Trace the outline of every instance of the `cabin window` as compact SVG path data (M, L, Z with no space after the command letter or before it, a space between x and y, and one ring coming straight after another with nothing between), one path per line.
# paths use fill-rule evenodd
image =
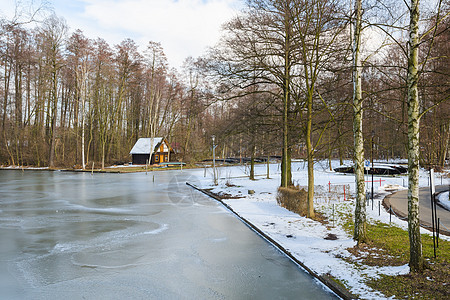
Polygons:
M165 155L164 159L167 163L168 161L168 157L169 156Z
M155 155L155 162L159 162L159 155Z

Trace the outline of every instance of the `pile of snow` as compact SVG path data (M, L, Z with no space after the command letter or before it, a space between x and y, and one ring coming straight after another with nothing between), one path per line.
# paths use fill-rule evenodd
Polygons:
M379 191L382 191L390 193L391 192L395 192L401 190L407 189L407 187L401 186L397 184L384 184L383 186L379 188Z
M130 162L130 164L116 165L112 165L104 168L107 169L122 168L126 168L130 167L128 168L136 167L136 165L132 165Z
M219 167L219 186L213 186L212 172L208 171L208 177L198 176L196 184L201 188L211 188L213 193L226 193L240 198L224 200L234 211L257 227L294 255L300 261L316 273L320 275L328 274L336 278L345 284L353 294L365 299L384 298L382 294L372 289L365 284L366 278L376 278L382 274L388 275L405 274L409 272L409 266L373 267L347 262L357 260L347 249L356 245L351 236L344 231L340 225L343 221L338 217L343 213L352 215L354 208L354 200L355 186L353 174L341 174L329 170L338 164L333 160L331 167L325 162L318 162L315 167L315 183L316 189L315 202L315 208L327 216L332 222L328 226L293 213L279 206L276 201L276 195L280 180L280 165L270 164L270 179L266 179L266 165L256 165L256 181L248 180L249 166ZM367 208L368 222L379 221L389 224L390 214L382 207L381 202L384 197L394 191L406 188L407 180L406 174L397 176L374 176L374 192L376 196L373 204L369 200ZM307 186L307 174L306 163L299 161L292 163L293 182L300 186ZM407 223L393 216L391 226L396 226L407 230ZM428 186L428 174L423 169L420 173L420 186ZM329 234L337 236L336 240L323 239ZM371 190L371 182L367 186L367 191ZM421 233L429 233L426 229L421 229ZM248 190L254 190L255 194L250 194ZM371 177L365 179L370 182Z
M450 210L450 203L449 196L449 192L443 192L438 195L438 200L440 204L448 210Z

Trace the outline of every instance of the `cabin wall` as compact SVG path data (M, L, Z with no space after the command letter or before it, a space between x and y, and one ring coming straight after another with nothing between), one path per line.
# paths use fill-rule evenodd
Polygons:
M149 159L150 154L132 154L132 164L146 164L148 159Z
M152 164L158 164L164 162L168 162L170 158L168 152L156 152L152 157Z

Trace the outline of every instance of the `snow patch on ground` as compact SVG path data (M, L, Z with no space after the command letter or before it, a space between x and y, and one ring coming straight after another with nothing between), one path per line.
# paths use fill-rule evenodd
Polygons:
M353 213L355 185L353 174L341 174L331 171L327 161L316 162L315 169L315 208L323 213L332 221L328 226L293 213L279 206L276 200L276 195L280 180L280 164L270 164L269 180L267 177L267 165L256 165L256 181L248 180L249 167L244 165L240 166L218 168L219 180L219 186L213 186L212 169L207 171L201 169L196 171L199 187L211 189L215 193L222 193L239 198L224 199L229 206L241 216L246 219L289 251L300 261L319 275L328 274L345 283L351 292L365 299L376 299L385 298L381 293L373 290L365 284L365 278L376 278L382 274L391 275L409 273L408 265L400 266L374 267L346 262L357 260L347 249L356 245L351 236L341 228L339 215ZM386 195L401 189L406 189L407 183L407 174L396 176L374 176L374 203L369 201L366 209L369 222L378 221L389 224L390 216L380 203ZM300 186L307 186L307 176L306 163L302 161L294 161L292 165L293 181ZM391 225L407 230L407 222L392 216ZM428 173L424 170L420 171L420 186L428 186ZM324 238L330 233L337 236L337 240L328 240ZM367 190L371 191L371 177L367 176ZM332 161L331 169L339 165L336 161ZM428 230L422 229L422 233L430 234ZM255 194L250 194L248 190L254 190Z
M47 167L36 167L20 166L13 166L9 165L11 166L0 166L0 168L6 169L23 170L21 169L34 170L43 170L50 169Z
M450 203L449 196L449 192L443 192L438 195L438 200L440 204L448 210L450 210Z

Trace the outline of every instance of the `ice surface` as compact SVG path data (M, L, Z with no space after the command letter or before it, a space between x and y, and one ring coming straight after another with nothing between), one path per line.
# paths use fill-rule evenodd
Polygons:
M281 298L292 299L301 296L311 299L334 298L332 294L305 272L253 232L217 202L185 185L186 180L201 182L201 175L186 170L155 172L155 183L153 173L119 174L98 174L9 170L0 172L0 298L9 299L157 299L270 299Z

